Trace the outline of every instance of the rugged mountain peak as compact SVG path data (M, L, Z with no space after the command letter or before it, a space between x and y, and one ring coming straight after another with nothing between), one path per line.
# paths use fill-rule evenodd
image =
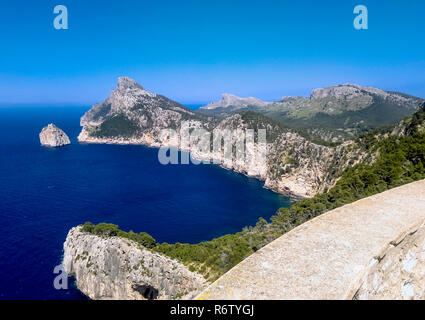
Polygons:
M127 112L137 105L146 106L154 104L157 99L157 95L146 90L133 79L126 77L119 77L117 87L113 90L108 98L104 102L94 105L81 119L81 126L92 125L90 126L97 125L103 122L106 118L115 114L119 114Z
M203 107L200 108L203 109L209 109L209 110L218 108L239 107L247 107L249 106L262 107L268 104L269 103L255 98L253 97L242 98L232 94L224 93L222 95L222 99L218 102L213 102Z
M117 88L111 92L111 94L107 101L111 104L111 111L116 113L133 107L137 104L146 102L146 99L150 100L156 97L156 94L149 92L146 90L134 80L127 77L120 77L118 80Z
M371 97L375 96L383 99L388 100L399 103L411 103L415 101L415 97L411 97L395 92L384 91L384 90L378 88L358 85L358 84L347 83L345 84L316 89L311 92L310 99L335 98L341 100L353 100L358 98Z
M384 96L386 92L380 89L369 87L365 87L355 84L346 83L348 84L333 86L323 88L319 88L312 91L310 97L312 99L316 99L327 98L331 97L339 99L344 98L348 98L346 97L353 98L358 97L366 94L371 93Z
M145 89L134 80L130 78L126 77L120 77L119 76L118 81L117 89L123 91L123 90L132 89L140 89L144 90Z

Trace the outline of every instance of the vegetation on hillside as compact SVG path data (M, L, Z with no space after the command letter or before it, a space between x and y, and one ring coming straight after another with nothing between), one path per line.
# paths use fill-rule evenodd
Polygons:
M154 238L145 232L135 233L132 231L127 232L120 230L117 225L108 223L99 223L98 225L94 225L90 222L86 222L81 229L85 232L91 233L100 236L109 237L116 236L132 240L142 245L147 248L152 248L157 244Z
M138 132L138 126L130 120L124 115L116 115L106 120L90 134L93 136L98 137L130 137L134 135L134 134Z
M283 123L276 120L272 118L257 112L251 111L244 111L239 113L250 129L256 130L266 128L267 130L267 142L270 143L274 142L277 137L283 132L290 130L295 132L306 139L316 144L325 146L334 147L340 143L335 143L324 140L316 136L311 135L306 130L292 126L288 124L284 125Z
M254 227L246 227L241 232L230 234L208 241L195 244L169 243L156 243L150 236L147 247L155 251L176 259L186 265L193 271L199 272L207 279L213 281L248 256L273 240L297 226L323 213L338 207L401 185L425 178L425 133L423 129L423 124L425 120L425 111L420 110L412 118L405 120L402 135L390 135L389 129L366 134L359 138L357 142L360 147L367 150L373 160L358 164L344 171L336 185L330 190L311 199L306 199L295 203L289 208L280 208L269 222L261 217ZM147 238L147 234L139 235L118 230L118 226L102 224L95 226L87 223L84 228L85 231L103 235L116 235L131 239L141 243L146 240L138 240Z

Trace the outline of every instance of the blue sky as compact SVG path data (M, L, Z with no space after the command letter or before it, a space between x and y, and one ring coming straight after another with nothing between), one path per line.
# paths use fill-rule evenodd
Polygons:
M23 1L1 1L0 9L1 58L0 63L0 103L90 104L104 100L115 86L118 76L125 75L135 79L148 90L163 94L182 103L205 103L219 99L221 93L228 92L243 96L253 96L267 100L276 100L285 95L308 95L313 88L349 82L375 86L388 90L394 90L425 97L425 0L386 1L350 0L331 0L229 1L213 0L133 1L27 0ZM356 31L353 27L353 8L359 4L367 5L369 12L369 30ZM67 6L69 13L69 30L55 30L53 26L53 7L60 4Z

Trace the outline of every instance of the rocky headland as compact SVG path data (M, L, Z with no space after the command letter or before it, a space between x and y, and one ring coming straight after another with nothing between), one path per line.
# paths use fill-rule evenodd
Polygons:
M117 236L111 237L90 234L82 230L82 225L70 230L64 244L63 266L65 271L76 278L76 283L79 290L92 299L101 300L113 299L118 300L191 299L203 289L208 284L201 275L190 271L187 267L176 261L158 253L153 252L139 244L129 239L125 239Z
M164 144L191 152L194 157L218 162L224 167L265 181L265 186L277 192L296 197L311 197L334 185L340 173L347 167L361 160L364 156L361 150L356 147L355 142L350 141L338 146L329 146L315 143L295 130L283 126L274 120L260 114L248 111L229 115L224 118L211 117L193 111L163 96L149 92L133 80L125 77L120 77L116 88L104 102L95 105L81 119L82 130L78 138L80 142L93 143L141 144L158 148ZM174 140L170 140L165 143L160 138L161 131L165 129L174 129L178 131L185 126L188 131L201 128L211 132L216 129L225 130L267 129L266 161L264 163L233 161L225 161L221 152L203 151L180 147L181 136ZM264 105L264 103L247 100L242 102L238 99L225 96L220 106L231 103ZM253 148L259 148L257 143Z

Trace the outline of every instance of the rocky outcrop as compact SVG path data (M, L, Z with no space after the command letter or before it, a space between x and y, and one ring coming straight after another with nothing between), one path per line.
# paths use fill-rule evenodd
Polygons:
M223 93L222 96L222 100L218 102L212 102L207 105L200 108L201 109L210 110L220 108L228 108L232 107L235 109L240 109L248 107L263 107L269 104L269 102L262 101L253 97L243 98L231 94Z
M234 267L206 289L196 298L217 300L252 299L265 300L282 299L425 299L425 179L378 194L328 212L299 226L262 248Z
M305 138L294 132L289 131L279 136L273 143L268 146L267 175L264 186L277 192L289 194L295 197L312 197L319 193L334 186L341 174L347 167L352 166L360 162L368 155L353 142L347 142L337 147L329 147L312 143Z
M386 91L377 88L362 86L355 84L345 84L341 85L333 86L323 88L313 89L309 98L297 97L290 97L283 98L280 102L276 103L275 107L280 107L281 111L288 111L295 117L304 117L308 115L312 115L318 112L333 115L349 111L356 111L368 108L377 102L395 105L402 109L405 109L413 113L416 109L418 104L422 99L400 93ZM381 117L385 118L385 114Z
M127 239L116 237L103 237L83 232L81 226L70 229L64 245L63 265L66 272L76 277L76 284L80 291L92 299L108 299L125 300L136 299L140 300L153 299L189 299L201 291L207 284L202 276L188 270L188 268L174 260L149 250L137 243Z
M45 146L54 147L59 147L67 145L71 144L70 143L69 137L60 129L53 124L49 124L49 125L43 128L39 135L41 145Z

